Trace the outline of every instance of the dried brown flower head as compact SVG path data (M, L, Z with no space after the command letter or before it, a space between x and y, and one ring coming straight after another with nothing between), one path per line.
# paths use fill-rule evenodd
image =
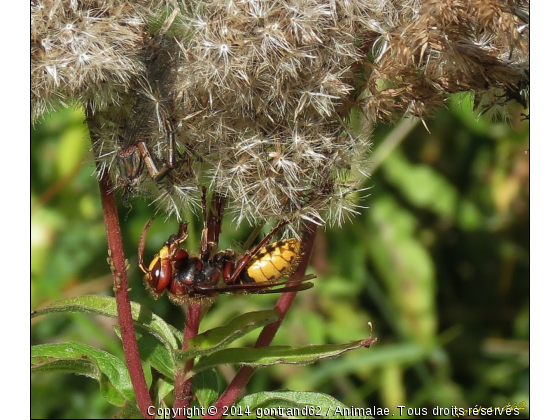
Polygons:
M368 142L352 130L349 123L352 111L359 111L375 121L391 121L406 115L424 117L443 104L450 93L473 92L477 103L488 109L509 99L525 100L528 82L528 2L503 0L329 1L280 0L172 2L60 1L35 1L32 5L32 113L36 119L55 104L76 103L85 107L96 158L125 191L125 196L152 194L159 209L178 216L197 204L199 185L208 185L227 197L237 220L261 221L292 216L317 222L342 223L346 216L355 212L355 193L362 175L359 169L369 150Z

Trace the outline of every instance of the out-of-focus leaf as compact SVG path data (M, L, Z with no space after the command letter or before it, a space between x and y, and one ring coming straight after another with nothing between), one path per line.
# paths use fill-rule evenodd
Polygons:
M90 377L99 381L102 394L110 403L119 406L123 406L127 400L134 401L134 394L130 378L125 364L115 356L83 343L70 342L64 343L35 345L31 349L31 371L56 371L68 373L73 373Z
M388 288L390 297L400 316L397 321L400 327L407 337L414 337L416 341L429 347L433 345L436 339L437 325L435 298L435 268L428 252L420 241L416 239L413 227L412 216L392 199L385 198L369 211L373 234L369 238L369 249L382 278Z
M397 407L404 401L406 401L406 391L403 379L405 367L400 363L393 363L386 363L380 370L379 380L382 385L382 400L384 405L388 407Z
M455 116L457 116L468 127L469 131L482 135L487 135L490 129L496 125L488 118L479 118L478 114L472 111L474 108L474 94L464 92L450 96L448 103L449 109L453 110Z
M456 188L442 175L426 164L413 164L407 160L402 153L396 149L386 160L383 166L383 171L390 182L403 193L410 203L420 208L424 208L432 211L445 219L459 223L462 228L469 230L478 228L482 222L482 217L475 205L464 198L460 198Z
M426 349L417 344L411 343L401 343L397 344L378 345L374 352L367 352L353 353L351 357L345 357L330 361L321 365L321 369L315 369L305 377L306 385L312 388L318 386L322 383L327 382L335 378L350 374L356 374L363 371L365 365L370 369L381 368L387 364L396 363L405 366L411 366L427 358L431 353Z

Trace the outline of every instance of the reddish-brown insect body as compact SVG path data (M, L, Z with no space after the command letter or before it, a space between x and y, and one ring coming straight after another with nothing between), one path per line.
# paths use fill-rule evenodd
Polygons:
M274 293L304 290L314 285L305 281L315 277L308 276L299 281L282 280L293 273L300 260L301 254L301 242L294 238L279 241L269 245L270 238L289 222L283 222L270 233L254 248L243 255L239 255L230 249L214 252L221 227L221 213L224 205L217 205L216 214L212 210L206 219L205 193L203 189L203 209L205 224L202 235L200 256L191 256L179 246L188 238L187 223L181 223L178 234L170 236L148 267L144 265L142 257L147 232L151 224L151 220L146 223L139 245L139 266L145 274L145 281L149 289L155 297L167 290L172 301L177 304L183 303L190 298L212 297L221 293ZM215 197L211 203L216 204Z

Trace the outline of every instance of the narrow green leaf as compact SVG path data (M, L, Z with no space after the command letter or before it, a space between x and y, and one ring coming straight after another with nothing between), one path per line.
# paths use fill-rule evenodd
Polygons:
M248 312L236 317L229 321L226 325L205 331L189 340L189 347L205 348L222 346L227 344L237 338L257 328L278 320L279 316L278 312L274 310L265 310L267 311Z
M219 350L238 338L258 328L278 320L278 313L274 310L250 312L234 318L226 325L216 328L208 330L194 337L188 341L190 347L186 350L174 350L173 355L178 366L184 365L185 360L198 356L204 355L208 355Z
M399 204L396 200L388 197L377 201L375 208L368 209L372 230L377 233L366 238L371 258L385 283L389 299L397 310L394 316L389 319L401 333L419 343L431 348L437 340L437 319L435 299L436 295L436 270L428 248L417 236L414 227L417 223L413 214Z
M174 379L173 363L170 351L159 341L149 334L144 334L136 330L135 335L137 340L139 352L141 359L170 379ZM122 339L120 329L117 325L115 329L118 336Z
M82 297L60 300L38 310L32 312L31 317L62 312L66 313L75 312L82 312L111 317L118 318L116 300L114 297L102 296L82 296ZM175 328L168 324L148 309L134 302L131 302L131 308L133 320L135 325L144 329L151 333L169 348L174 349L180 348L182 341L182 333Z
M377 340L369 338L344 344L330 345L314 345L298 347L278 346L259 348L231 348L222 350L200 359L193 369L194 374L195 373L223 364L231 364L246 365L258 367L267 366L278 364L310 364L322 359L326 359L336 357L348 351L364 347L368 347Z
M236 405L239 411L243 413L248 409L251 413L249 417L263 418L312 419L322 418L327 419L342 419L346 418L365 419L372 419L374 414L384 414L374 412L375 408L348 407L329 395L311 392L281 391L275 392L264 392L248 395L241 399Z
M69 342L65 343L36 345L31 348L31 371L56 371L83 375L99 380L102 395L112 404L119 406L123 406L127 400L131 401L135 398L130 378L125 364L114 356L106 352L85 344L77 342Z

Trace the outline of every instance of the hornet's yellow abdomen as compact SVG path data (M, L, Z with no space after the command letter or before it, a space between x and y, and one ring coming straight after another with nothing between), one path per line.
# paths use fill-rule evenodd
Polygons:
M293 273L299 263L301 250L301 242L294 238L282 240L267 246L260 250L249 262L241 278L242 283L265 282L274 282Z

